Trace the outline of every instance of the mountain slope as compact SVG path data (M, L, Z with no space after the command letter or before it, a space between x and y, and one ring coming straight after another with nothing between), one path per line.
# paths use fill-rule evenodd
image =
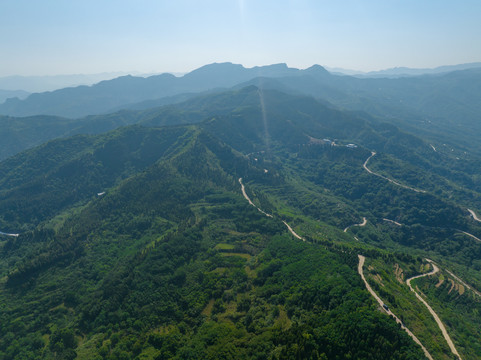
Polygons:
M155 162L187 129L175 128L152 131L146 129L133 127L122 129L116 132L97 137L79 136L70 139L56 140L34 149L20 154L1 163L0 197L2 218L0 222L4 229L7 221L9 228L17 232L34 226L62 210L77 203L81 203L95 195L113 186L119 181L139 171Z
M317 65L304 70L292 69L283 64L247 69L239 65L224 63L207 65L179 78L166 74L144 78L139 78L128 76L102 82L89 87L68 88L49 93L33 94L27 99L23 101L13 99L0 106L0 113L21 116L44 114L78 117L90 114L99 114L121 109L141 109L178 102L191 98L197 93L219 91L223 88L234 87L238 89L250 85L254 85L262 89L273 89L297 95L307 95L330 102L339 108L357 111L365 111L412 132L420 132L426 137L439 144L447 144L461 151L476 152L479 156L479 141L475 134L479 130L480 73L479 68L475 68L439 74L394 79L384 78L370 78L362 79L349 76L339 76L328 73L325 69Z
M254 84L263 89L278 89L292 93L308 95L325 100L343 109L348 109L358 111L365 111L372 115L380 117L409 131L421 132L426 136L443 143L447 143L456 147L462 146L479 154L479 141L475 135L479 130L481 108L478 101L481 94L481 72L480 68L476 68L443 74L394 79L383 78L375 79L360 79L348 76L340 76L321 74L316 74L278 78L273 81L265 81L261 79L254 79L243 85ZM454 135L457 141L452 141Z
M426 141L363 113L339 111L315 99L251 87L199 97L182 104L142 113L141 123L152 126L194 118L199 124L156 127L129 126L106 134L58 139L0 162L1 182L0 212L4 232L20 232L19 236L0 235L0 302L5 310L0 313L0 354L7 359L20 355L27 358L194 358L332 358L336 357L422 359L424 354L397 324L378 310L357 273L358 254L366 255L366 278L386 304L413 330L434 358L450 359L449 351L438 328L402 280L427 271L424 256L453 271L474 289L480 288L479 265L481 244L469 235L480 237L481 225L468 215L467 206L477 211L481 192L476 184L477 168L471 159L456 160L452 154L435 151ZM456 287L456 297L449 288L423 283L428 300L439 314L463 358L477 358L477 344L472 344L479 334L479 305L474 292ZM273 217L267 216L249 204L240 191L239 177L243 179L246 193L255 205ZM307 241L300 241L289 233L286 223ZM440 304L432 295L440 292L447 302ZM452 315L458 303L464 303L463 312ZM447 271L438 275L453 280Z
M356 274L354 253L339 249L326 250L313 244L304 244L290 237L281 221L264 216L242 198L237 183L237 176L252 176L263 173L230 148L204 131L190 127L177 136L171 136L174 145L164 152L145 146L145 137L159 137L159 130L133 128L86 140L77 146L78 138L52 142L49 147L59 147L69 141L97 159L96 153L125 132L132 145L126 152L126 159L135 158L149 165L143 170L139 168L100 198L91 199L83 206L68 212L53 207L59 215L41 222L35 230L3 242L1 252L2 276L8 276L0 291L2 305L1 332L8 335L0 339L0 352L6 360L18 356L36 358L119 358L233 358L272 357L276 358L321 356L329 358L346 354L358 358L385 358L388 353L399 359L423 358L420 349L388 319L376 311ZM66 154L64 162L76 165L78 157ZM23 153L15 160L17 168L37 151L22 159ZM96 171L86 166L84 170L88 177ZM355 344L348 341L354 336L359 340ZM333 270L343 276L332 277ZM353 328L352 315L358 318ZM30 314L44 314L33 319ZM310 341L302 341L307 333Z

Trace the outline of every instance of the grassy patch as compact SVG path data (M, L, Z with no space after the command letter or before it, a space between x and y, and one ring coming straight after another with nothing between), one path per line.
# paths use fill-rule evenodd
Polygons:
M234 249L234 245L232 244L218 243L215 247L216 250L221 251L232 250Z
M222 256L230 257L231 256L235 256L243 258L248 260L251 259L252 256L250 254L242 253L229 253L225 252L221 254L223 255Z

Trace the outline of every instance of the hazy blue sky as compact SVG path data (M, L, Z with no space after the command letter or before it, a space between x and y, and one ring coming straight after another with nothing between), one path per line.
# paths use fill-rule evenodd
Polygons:
M481 61L481 0L240 0L0 0L0 76L16 74L33 75L92 73L116 71L163 72L186 72L208 63L229 61L242 64L248 67L283 62L293 67L304 68L314 64L362 70L373 70L398 66L425 67Z

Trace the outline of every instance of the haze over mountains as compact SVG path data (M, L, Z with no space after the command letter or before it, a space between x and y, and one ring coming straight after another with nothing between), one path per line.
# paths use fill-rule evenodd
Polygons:
M440 132L449 132L453 134L461 134L470 141L479 142L473 131L479 130L481 123L481 67L433 75L394 79L385 78L367 79L334 75L317 65L304 70L289 68L284 64L247 68L229 63L207 65L181 77L176 77L170 74L157 75L146 78L125 76L93 85L62 89L51 92L33 94L24 100L10 99L0 106L0 114L16 116L52 115L71 118L78 118L90 115L117 112L123 109L141 111L170 104L180 103L196 96L201 92L206 94L220 92L229 88L239 89L252 84L262 89L271 89L293 94L312 96L317 99L327 101L341 109L365 111L413 131L426 131L431 135ZM74 128L80 128L94 122L98 128L102 128L100 119L85 119L86 121L61 121L54 135L66 134ZM12 133L25 127L19 124L31 121L40 126L43 118L35 120L9 118L3 123L2 130ZM135 113L122 112L119 116L107 116L108 121L124 125L134 121ZM22 149L22 140L17 141L15 136L6 138L12 141L9 154L15 153L15 148ZM44 127L55 126L56 120L50 116ZM38 144L47 139L40 136L37 143L34 136L29 144Z
M399 67L381 70L366 72L346 69L338 68L326 68L331 72L338 74L352 75L360 77L399 77L414 76L432 74L437 74L455 71L481 67L481 62L474 62L476 63L471 63L455 65L449 65L441 66L434 68L417 68Z
M481 118L481 68L474 68L414 77L365 79L334 75L318 65L300 71L281 64L247 69L238 64L209 64L182 77L165 74L146 78L125 76L95 84L30 95L26 100L8 100L0 110L0 204L0 359L425 359L452 359L455 353L429 309L410 290L407 279L437 314L461 359L481 359L481 333L481 224L475 216L481 214ZM381 304L366 290L364 277ZM364 268L358 255L366 257ZM390 316L395 313L402 326Z
M0 90L0 103L4 102L6 99L11 98L25 99L29 94L28 92L21 90Z
M82 86L57 90L52 92L33 94L24 100L10 99L0 106L0 114L13 116L52 115L74 118L89 115L105 113L124 108L145 108L168 103L183 100L193 93L229 88L241 83L250 82L284 91L307 94L330 101L339 106L353 109L374 111L379 102L384 107L389 106L388 110L384 109L380 114L395 113L399 102L422 115L451 118L467 107L466 111L471 111L470 117L479 114L479 88L471 88L477 85L481 71L474 64L459 67L473 66L472 69L429 77L415 77L407 79L357 79L352 77L332 75L320 66L316 65L304 70L289 68L284 64L280 64L247 69L242 66L229 63L207 65L178 78L170 74L157 75L146 78L126 76L106 81L90 86ZM457 96L452 104L446 104L437 92ZM433 114L418 110L425 105L430 106ZM277 79L278 83L268 81L263 84L262 78ZM439 104L443 104L444 108L436 113ZM467 89L460 93L456 90L461 87ZM136 104L147 101L146 105ZM455 103L463 105L457 107ZM444 113L452 109L451 113Z
M0 89L5 90L16 91L21 90L33 93L57 90L57 89L82 85L90 85L99 82L103 80L112 79L119 76L125 75L125 73L115 72L110 73L90 74L55 75L45 76L22 76L16 75L0 77Z
M146 78L129 76L120 77L109 81L103 81L90 87L83 86L58 90L50 93L33 94L25 102L12 99L1 105L0 112L6 115L27 116L35 114L54 115L70 117L76 117L107 112L115 107L123 106L146 100L152 100L175 95L209 90L217 88L226 88L259 76L270 76L274 77L287 76L300 71L296 69L290 69L284 64L247 69L239 65L226 63L207 65L178 78L171 74L163 74Z

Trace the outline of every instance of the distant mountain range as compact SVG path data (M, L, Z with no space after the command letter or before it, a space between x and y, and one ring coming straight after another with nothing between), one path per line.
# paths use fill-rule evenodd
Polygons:
M9 98L13 98L15 97L21 99L21 100L27 98L30 93L27 92L22 90L0 90L0 104Z
M82 116L109 112L113 109L133 103L163 98L185 93L201 92L218 88L227 88L259 76L272 77L290 76L296 74L309 73L312 69L302 70L289 68L284 64L280 64L247 69L242 66L229 63L207 65L178 78L171 74L165 74L157 75L146 78L130 76L123 76L110 80L102 81L92 86L81 86L62 89L51 92L33 94L24 100L10 99L0 106L0 114L19 116L44 115L55 115L73 118ZM319 67L324 73L329 74L323 68Z
M335 74L341 74L354 76L359 77L397 77L416 76L430 74L438 74L455 71L468 69L477 68L481 67L481 62L477 62L473 63L469 63L463 64L442 66L434 68L417 68L399 67L391 68L383 70L366 72L347 69L339 68L332 68L326 67L327 70Z
M318 65L302 70L290 68L285 64L280 64L251 68L229 63L216 63L204 66L181 77L176 77L170 73L146 77L124 76L100 82L94 85L66 88L50 92L32 94L25 99L13 98L0 105L0 114L15 116L51 115L72 118L78 118L89 115L109 113L123 109L142 110L163 105L181 102L202 93L210 93L234 87L239 88L250 85L277 90L293 94L303 94L327 101L340 108L365 111L381 117L398 118L410 126L423 127L435 125L452 128L456 131L468 131L473 128L478 128L481 123L481 68L473 68L445 73L397 78L363 78L335 75ZM437 70L447 70L453 67L444 67Z
M39 92L51 91L67 87L70 87L82 85L91 85L101 81L115 78L127 74L122 72L108 72L110 73L86 74L56 75L44 76L21 76L17 75L0 77L0 89L9 90L22 90L30 93ZM4 100L0 99L0 103Z
M289 94L311 96L329 107L357 111L363 111L388 121L409 131L421 132L430 136L438 133L444 143L450 143L461 148L467 144L473 150L480 148L472 145L481 143L478 135L481 125L481 68L476 68L445 73L393 79L387 78L361 78L333 75L318 64L304 70L294 69L282 64L247 69L240 65L224 63L207 65L181 77L165 74L153 76L147 78L127 76L101 82L92 86L83 86L30 95L26 100L10 99L0 106L0 114L8 114L0 119L0 132L3 144L0 148L0 159L52 138L80 133L97 133L110 130L120 126L162 118L158 125L195 122L210 114L202 103L206 97L229 89L238 90L252 85L263 90L274 90ZM196 104L195 111L181 112L172 109L191 108L190 103ZM175 103L180 106L172 108Z

